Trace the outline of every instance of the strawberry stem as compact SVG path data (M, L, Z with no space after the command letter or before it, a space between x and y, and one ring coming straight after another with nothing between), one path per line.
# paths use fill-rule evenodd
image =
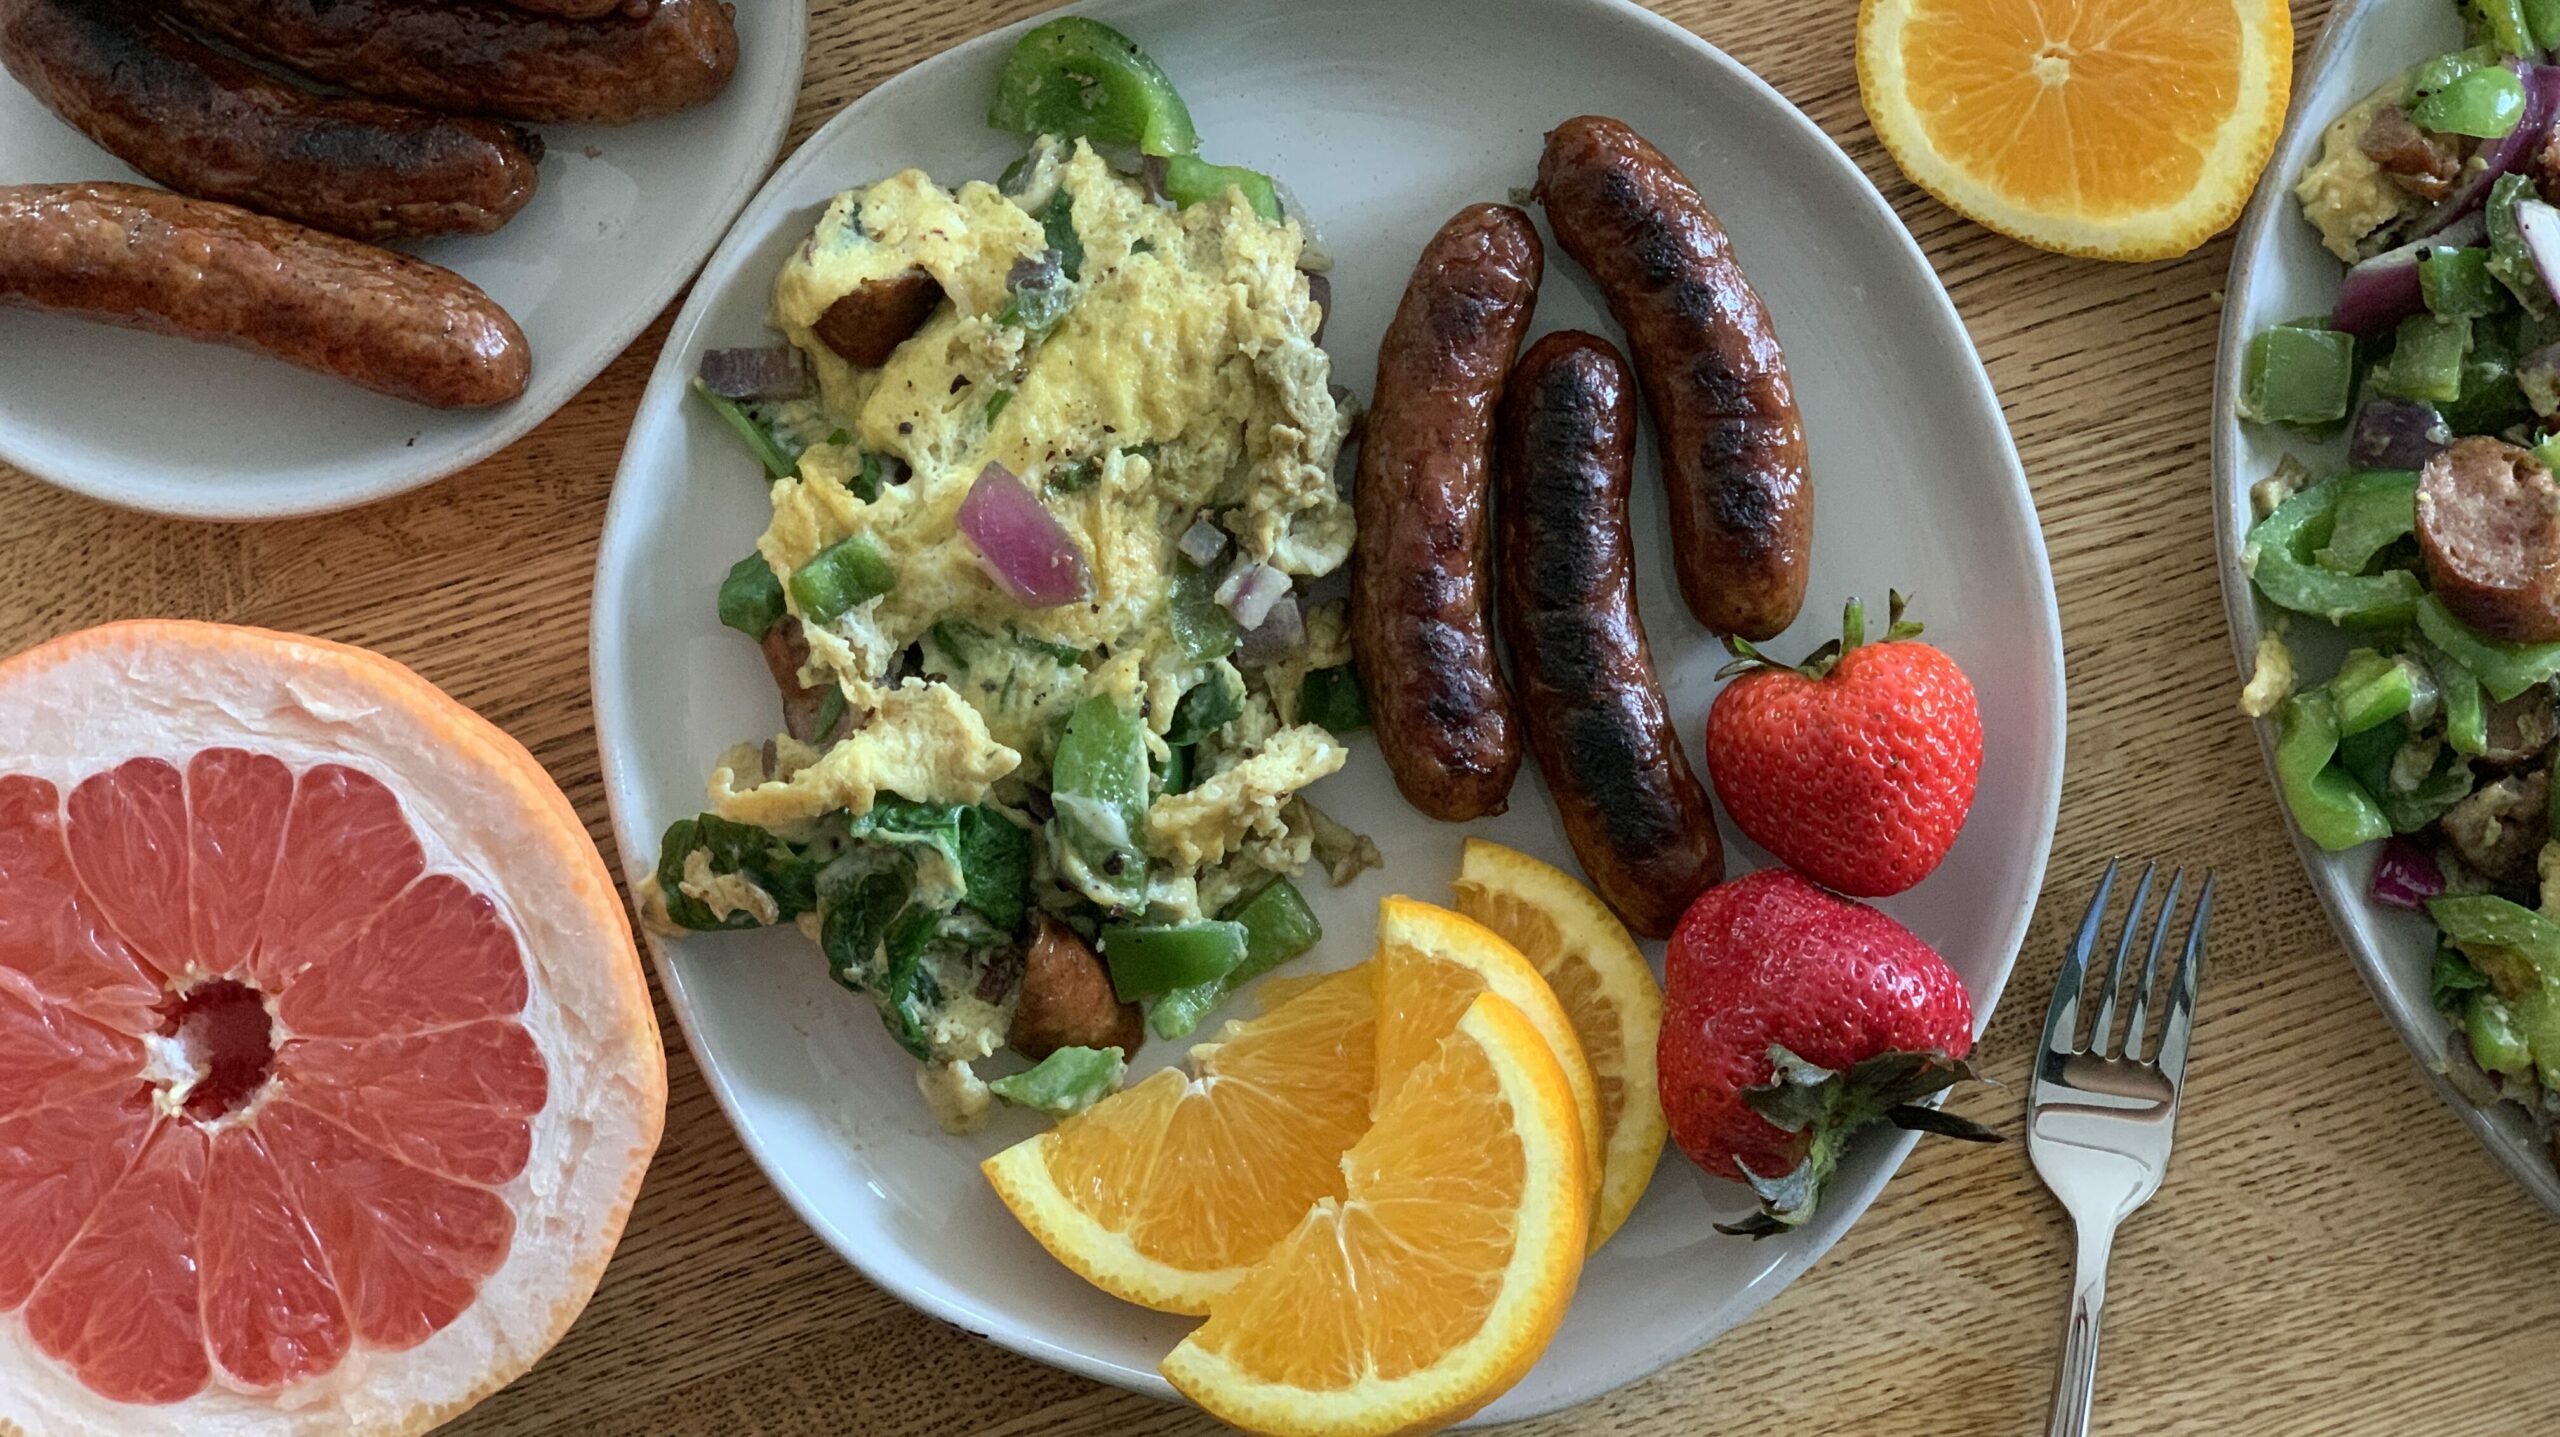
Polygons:
M1974 1121L1921 1105L1922 1101L1960 1082L1978 1078L1969 1064L1937 1050L1881 1053L1839 1073L1808 1062L1779 1044L1770 1049L1771 1082L1742 1091L1742 1099L1772 1126L1804 1138L1804 1154L1791 1171L1769 1176L1742 1169L1761 1206L1738 1224L1717 1224L1717 1231L1759 1238L1790 1231L1810 1220L1829 1181L1854 1135L1875 1122L1977 1142L2002 1142L2002 1135Z

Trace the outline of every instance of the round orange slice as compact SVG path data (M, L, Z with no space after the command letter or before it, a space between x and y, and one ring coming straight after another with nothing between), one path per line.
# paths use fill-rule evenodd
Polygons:
M1191 1050L1192 1076L1169 1068L984 1161L982 1170L1015 1217L1061 1262L1097 1286L1125 1300L1170 1312L1201 1315L1319 1200L1343 1194L1342 1155L1368 1126L1375 1044L1371 974L1364 964L1307 983L1254 1021L1227 1024L1214 1041Z
M1907 176L1959 212L2003 234L2041 248L2114 261L2182 256L2231 223L2247 202L2282 127L2290 80L2292 26L2285 0L1863 0L1857 32L1857 64L1862 102L1880 138Z
M1319 1201L1162 1363L1166 1379L1212 1414L1249 1432L1317 1437L1370 1437L1434 1431L1479 1409L1523 1377L1554 1336L1578 1282L1591 1220L1582 1121L1548 1037L1503 997L1487 991L1473 998L1432 1053L1406 1075L1367 1133L1342 1158L1343 1192Z
M78 632L0 666L0 1048L0 1390L0 1433L304 1436L422 1432L499 1388L541 1357L585 1305L618 1238L664 1119L664 1056L620 899L578 816L525 749L397 663L353 648L246 629L156 620Z

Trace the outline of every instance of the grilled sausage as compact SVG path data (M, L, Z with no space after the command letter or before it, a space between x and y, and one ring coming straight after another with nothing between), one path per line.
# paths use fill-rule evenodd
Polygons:
M1587 115L1566 121L1547 136L1536 189L1560 244L1598 280L1613 315L1625 331L1659 437L1678 581L1689 610L1711 630L1754 640L1774 638L1801 607L1809 571L1813 497L1804 439L1784 358L1764 306L1735 263L1726 235L1680 170L1622 121Z
M737 64L737 39L730 7L721 0L661 0L645 18L566 19L532 14L483 0L173 0L178 10L217 37L306 74L365 94L443 111L558 123L620 124L672 112L711 100L726 86Z
M537 183L538 136L502 122L433 115L376 101L319 96L288 86L203 44L133 0L0 0L0 62L55 114L149 177L184 193L241 205L348 236L372 240L497 230L529 201Z
M261 353L396 397L439 407L491 406L522 394L530 368L526 340L512 319L470 281L427 262L230 206L132 185L84 182L0 187L0 305L52 311Z
M761 639L762 652L781 697L787 735L799 741L823 745L835 739L854 715L842 702L841 690L837 690L838 709L831 722L827 720L828 697L833 680L813 686L802 681L802 675L811 655L800 619L786 614Z
M1035 917L1035 935L1025 959L1019 1000L1008 1033L1008 1044L1036 1062L1065 1047L1120 1047L1124 1058L1133 1057L1144 1037L1143 1012L1138 1004L1120 1002L1102 960L1076 933L1046 913Z
M832 302L812 325L812 334L830 349L856 367L876 368L885 364L896 347L920 329L944 297L940 283L927 271L917 268L886 279L865 282Z
M2560 640L2560 491L2550 470L2528 451L2493 438L2472 435L2456 441L2424 465L2416 498L2417 533L2432 589L2454 615L2475 630L2497 639L2533 643Z
M1500 617L1522 716L1576 856L1599 894L1636 933L1667 937L1693 896L1721 879L1723 860L1712 809L1671 721L1636 609L1628 505L1636 421L1633 379L1615 348L1597 336L1567 330L1540 339L1513 369L1501 407L1498 486Z
M592 19L618 10L635 18L645 17L655 0L502 0L510 6L530 13L572 19Z
M1433 818L1459 822L1502 812L1521 759L1517 716L1496 659L1489 608L1491 531L1486 513L1496 405L1534 301L1543 266L1542 246L1527 215L1507 205L1480 204L1456 214L1427 244L1385 336L1353 494L1358 529L1352 565L1351 640L1380 745L1406 801Z

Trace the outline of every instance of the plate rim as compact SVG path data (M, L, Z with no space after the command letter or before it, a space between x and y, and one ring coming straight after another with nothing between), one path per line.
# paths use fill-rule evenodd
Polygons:
M2011 977L2047 879L2064 778L2069 707L2059 602L2040 516L1996 390L1944 282L1890 201L1830 134L1767 81L1702 36L1629 0L1558 0L1643 31L1754 95L1778 124L1792 126L1865 194L1923 283L1930 319L1966 357L1957 381L1990 424L2013 508L2026 519L2022 561L2034 575L2048 664L2049 742L2028 760L2042 779L2033 812L2021 894L1998 945L2004 955L1975 1003L1975 1036L1986 1028ZM698 1040L690 983L663 938L643 928L641 934L697 1068L748 1155L806 1228L868 1281L914 1309L1023 1356L1111 1385L1176 1402L1182 1400L1157 1373L1133 1373L1061 1345L1003 1317L913 1285L889 1268L909 1260L840 1242L832 1224L757 1135L746 1096ZM633 741L603 683L609 657L618 672L626 664L599 616L616 611L630 567L617 562L636 501L623 483L641 463L635 444L643 417L680 400L686 386L682 342L705 323L713 300L711 291L697 286L673 322L634 416L600 535L590 623L589 683L608 809L626 880L633 881L632 855L654 856L654 839L631 830L631 815L641 802L629 770L612 756ZM1873 1183L1838 1230L1822 1240L1794 1245L1752 1282L1731 1321L1698 1337L1654 1344L1602 1372L1588 1391L1559 1393L1539 1402L1490 1408L1458 1425L1466 1429L1545 1416L1619 1390L1703 1349L1752 1316L1834 1248L1903 1163L1919 1134L1878 1135ZM830 116L738 211L742 215L797 178L838 128L856 125L882 94L923 71L952 65L1060 15L1110 9L1115 0L1079 0L958 41L886 78ZM733 215L729 233L700 268L707 273L748 242Z
M548 370L518 398L488 411L495 421L449 459L422 464L387 464L374 479L356 486L323 488L315 483L280 500L250 501L223 491L197 499L191 492L144 502L95 475L35 462L14 427L0 422L0 461L53 487L123 510L179 520L234 522L314 517L356 508L434 484L475 466L532 433L570 403L633 344L696 277L747 204L762 193L761 179L771 174L786 142L805 80L809 27L808 0L751 0L795 13L798 23L787 25L786 84L776 85L742 128L755 137L759 162L733 172L680 248L700 248L693 262L673 271L602 333L593 361Z
M2235 664L2243 678L2255 672L2254 649L2266 626L2240 558L2251 482L2238 473L2240 354L2247 341L2247 306L2232 301L2255 288L2257 257L2269 231L2287 216L2290 188L2277 168L2301 144L2303 131L2326 128L2309 101L2356 52L2358 38L2386 0L2338 0L2319 40L2295 75L2293 108L2236 235L2217 338L2211 443L2217 568ZM2390 1022L2415 1065L2488 1153L2525 1191L2555 1215L2560 1215L2560 1165L2522 1130L2526 1118L2473 1102L2456 1087L2439 1061L2450 1051L2449 1029L2429 1005L2410 1001L2371 922L2373 905L2346 871L2346 854L2329 854L2307 841L2284 808L2274 766L2275 723L2265 718L2252 720L2269 788L2275 793L2293 849L2333 934L2348 953L2372 1000Z

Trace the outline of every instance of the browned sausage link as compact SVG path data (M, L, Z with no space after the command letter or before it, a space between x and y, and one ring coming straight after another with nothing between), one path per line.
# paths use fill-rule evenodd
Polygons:
M538 15L481 0L173 0L180 12L222 39L314 77L366 94L461 114L486 114L539 122L617 124L673 112L708 101L726 86L737 64L737 39L730 7L721 0L663 0L642 20L612 15L583 21Z
M2560 493L2550 469L2525 450L2487 436L2462 437L2423 466L2416 502L2417 531L2433 591L2456 617L2477 631L2502 640L2537 643L2560 640Z
M785 733L802 742L822 744L833 740L855 714L841 705L833 723L821 732L821 722L827 708L828 687L804 683L802 676L811 656L800 619L787 615L767 631L761 642L763 655L782 699Z
M1427 244L1381 345L1377 379L1354 487L1357 533L1352 576L1352 644L1381 748L1407 802L1433 818L1460 822L1502 812L1522 756L1516 714L1496 659L1491 624L1487 501L1495 408L1534 301L1543 266L1542 246L1526 214L1510 206L1481 204L1459 212Z
M1539 170L1538 193L1560 244L1595 277L1625 334L1660 437L1677 575L1686 606L1709 629L1759 641L1776 636L1800 609L1808 577L1813 501L1805 444L1787 369L1767 312L1735 262L1722 229L1677 166L1624 124L1601 116L1568 120L1548 135Z
M440 116L369 100L324 97L293 88L210 48L132 0L0 0L0 62L55 114L151 178L193 196L230 202L353 237L371 239L495 231L528 202L537 183L538 137L508 123Z
M573 19L592 19L617 10L635 17L645 17L653 0L503 0L508 6L536 14Z
M943 298L943 289L932 275L919 268L885 279L864 282L830 304L811 327L815 337L848 362L864 369L885 365L895 348L920 329Z
M401 398L443 408L499 404L522 394L529 374L527 342L511 317L468 280L430 263L226 205L121 183L0 186L0 306L40 309L247 350Z
M1036 916L1034 938L1025 959L1019 1000L1007 1035L1011 1046L1036 1062L1065 1047L1120 1047L1125 1058L1135 1055L1144 1035L1143 1013L1138 1004L1120 1002L1101 958L1073 931L1046 913Z
M1667 937L1692 897L1722 877L1722 852L1708 797L1680 746L1636 611L1628 507L1636 419L1633 382L1615 348L1595 335L1567 331L1541 338L1513 370L1501 408L1498 487L1500 614L1523 719L1576 855L1597 891L1639 935Z

